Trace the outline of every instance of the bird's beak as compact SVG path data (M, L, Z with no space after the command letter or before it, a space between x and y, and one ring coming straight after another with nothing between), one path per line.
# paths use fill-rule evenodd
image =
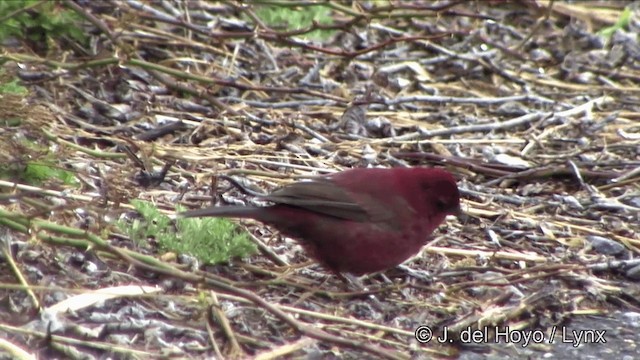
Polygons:
M461 207L459 206L458 208L453 211L452 215L456 216L459 220L462 223L466 223L470 220L470 216L464 212L463 211Z

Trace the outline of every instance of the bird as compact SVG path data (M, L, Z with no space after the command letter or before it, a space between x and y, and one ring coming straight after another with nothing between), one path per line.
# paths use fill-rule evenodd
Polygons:
M405 168L354 168L289 184L259 197L273 204L265 206L216 206L178 213L181 218L208 217L251 218L271 226L285 235L298 241L307 252L328 270L337 274L345 273L359 275L380 272L395 267L417 253L428 240L430 235L444 220L446 216L460 214L460 194L454 176L442 168L409 167Z

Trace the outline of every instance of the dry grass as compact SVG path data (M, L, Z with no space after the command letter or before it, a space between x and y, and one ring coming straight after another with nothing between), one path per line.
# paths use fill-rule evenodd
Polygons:
M1 161L18 169L48 152L55 154L56 166L72 171L81 182L77 188L52 180L31 188L11 178L0 181L4 248L1 337L14 345L41 356L64 358L110 353L117 358L204 357L302 358L306 355L338 358L455 356L466 348L460 343L417 343L413 332L424 324L437 333L446 327L454 338L466 329L501 328L539 330L549 337L553 328L580 316L639 309L638 266L640 207L640 74L637 39L622 30L607 41L594 33L614 23L623 9L615 4L529 2L527 7L485 1L440 8L435 4L398 3L384 10L332 2L334 36L322 43L301 40L307 33L273 29L256 18L255 6L192 2L175 4L174 13L158 5L137 10L132 2L75 9L91 23L92 48L82 50L67 41L39 55L23 47L8 48L1 56L7 70L29 79L32 98L4 97L0 104L2 119L22 117L22 126L0 129ZM450 218L421 253L403 267L362 279L367 291L355 291L308 260L296 244L251 221L241 223L271 252L205 269L179 254L162 254L152 245L142 248L114 231L113 219L132 215L131 199L148 199L170 214L176 203L200 207L228 187L217 175L241 176L265 191L301 177L355 167L444 166L457 175L469 221ZM70 296L90 293L71 313L48 308ZM243 201L238 192L224 192L226 201ZM549 348L526 347L520 354ZM169 170L163 178L157 174L165 164ZM293 10L306 10L301 0ZM500 345L478 344L482 350Z

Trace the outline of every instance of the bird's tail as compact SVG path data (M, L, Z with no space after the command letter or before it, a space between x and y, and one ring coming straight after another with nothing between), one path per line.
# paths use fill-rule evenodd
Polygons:
M177 214L177 218L204 217L223 217L246 218L256 218L256 216L259 212L260 208L256 207L238 206L220 206L218 207L211 207L194 210L183 212Z

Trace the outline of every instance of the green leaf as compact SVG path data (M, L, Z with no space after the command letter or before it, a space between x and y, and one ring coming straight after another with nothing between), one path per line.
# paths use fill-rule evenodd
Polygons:
M615 24L609 27L604 28L597 32L597 34L605 37L610 38L616 30L622 29L628 27L629 23L631 19L632 12L630 7L626 7L622 12L619 17Z

